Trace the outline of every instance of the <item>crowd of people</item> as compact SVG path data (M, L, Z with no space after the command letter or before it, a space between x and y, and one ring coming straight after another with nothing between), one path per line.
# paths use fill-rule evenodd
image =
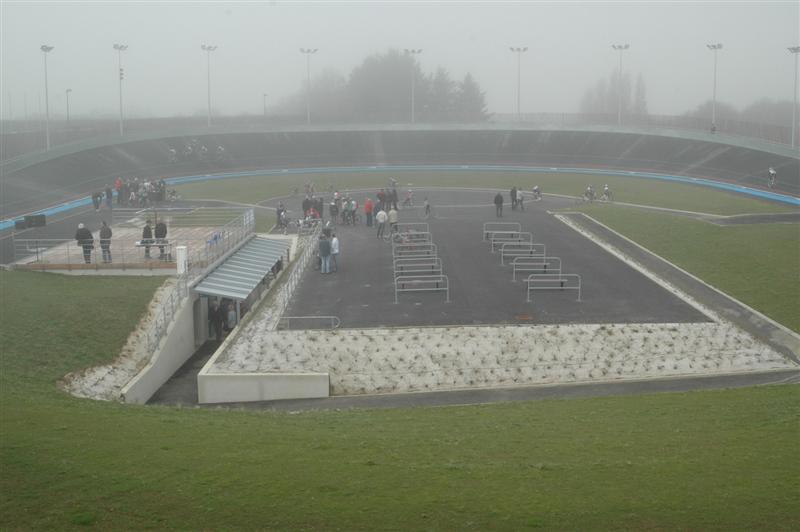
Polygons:
M150 220L146 220L141 239L136 245L144 249L144 259L151 259L150 248L159 247L159 260L169 260L170 254L167 250L169 243L167 239L168 228L163 219L157 222L153 228ZM82 250L84 262L88 264L92 263L92 254L95 248L95 239L91 230L83 223L79 223L74 237L78 245ZM110 265L113 261L111 248L113 231L106 221L102 221L98 236L102 255L102 263Z

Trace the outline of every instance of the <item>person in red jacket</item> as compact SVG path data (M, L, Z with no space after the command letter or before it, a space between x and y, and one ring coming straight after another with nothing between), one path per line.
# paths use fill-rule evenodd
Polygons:
M368 197L364 203L364 210L367 227L372 227L372 217L374 206L373 201Z

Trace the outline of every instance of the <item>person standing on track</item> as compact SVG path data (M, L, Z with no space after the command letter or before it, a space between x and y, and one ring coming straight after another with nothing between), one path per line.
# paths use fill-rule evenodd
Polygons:
M503 211L503 197L502 195L499 191L494 198L494 203L496 207L496 216L498 217L502 217Z
M399 220L398 213L395 206L393 206L388 213L388 220L390 227L391 233L395 233L397 230L397 225Z
M372 217L374 205L371 198L367 197L364 203L364 209L366 224L367 227L372 227Z
M102 259L104 263L112 263L112 258L110 248L111 243L112 231L105 221L102 221L102 225L99 233L101 250L102 250Z
M378 225L377 232L377 237L378 239L382 238L385 230L385 227L388 217L387 213L381 208L376 215L375 219Z
M339 244L339 239L334 232L331 239L331 263L332 273L338 273L338 266Z
M93 236L91 232L83 223L79 223L75 236L79 246L82 248L84 260L86 264L90 264L92 251L94 248L93 241Z

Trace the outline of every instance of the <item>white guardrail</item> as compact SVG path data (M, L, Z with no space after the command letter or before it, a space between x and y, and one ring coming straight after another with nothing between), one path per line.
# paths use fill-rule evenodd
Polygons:
M321 224L318 224L310 234L302 237L300 244L303 248L296 265L276 296L275 316L277 317L272 325L272 330L277 329L280 323L280 318L291 300L295 288L299 284L308 265L315 256L316 243L322 230Z
M534 290L577 290L578 294L577 302L581 302L581 277L577 274L530 274L526 280L527 288L527 302L531 302L531 292Z

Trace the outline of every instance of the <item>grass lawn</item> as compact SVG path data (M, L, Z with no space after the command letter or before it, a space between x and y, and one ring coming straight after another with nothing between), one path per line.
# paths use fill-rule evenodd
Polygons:
M317 174L282 176L263 176L216 180L187 184L176 187L184 198L219 199L253 204L270 198L289 195L296 186L302 193L304 182L314 182L318 190L325 191L332 187L337 190L358 189L378 189L386 186L390 176L395 176L404 189L410 182L415 186L477 186L509 189L515 185L529 191L534 184L539 184L543 192L580 196L589 184L594 184L597 191L601 190L604 183L608 183L614 192L617 201L724 215L735 214L791 211L792 207L750 198L746 196L693 185L663 182L640 178L575 174L532 174L464 171L456 172L421 173L422 172Z
M794 385L708 392L502 404L488 406L304 413L300 414L131 406L70 398L56 389L56 381L68 371L112 359L160 281L152 278L94 278L0 271L1 370L0 375L0 528L9 529L125 528L234 529L248 528L373 530L382 529L730 529L795 530L800 528L797 494L800 489L800 465L796 453L800 429L800 387Z
M581 209L600 221L707 282L795 331L800 332L800 224L766 224L721 226L668 214L648 212L609 205L595 205Z

